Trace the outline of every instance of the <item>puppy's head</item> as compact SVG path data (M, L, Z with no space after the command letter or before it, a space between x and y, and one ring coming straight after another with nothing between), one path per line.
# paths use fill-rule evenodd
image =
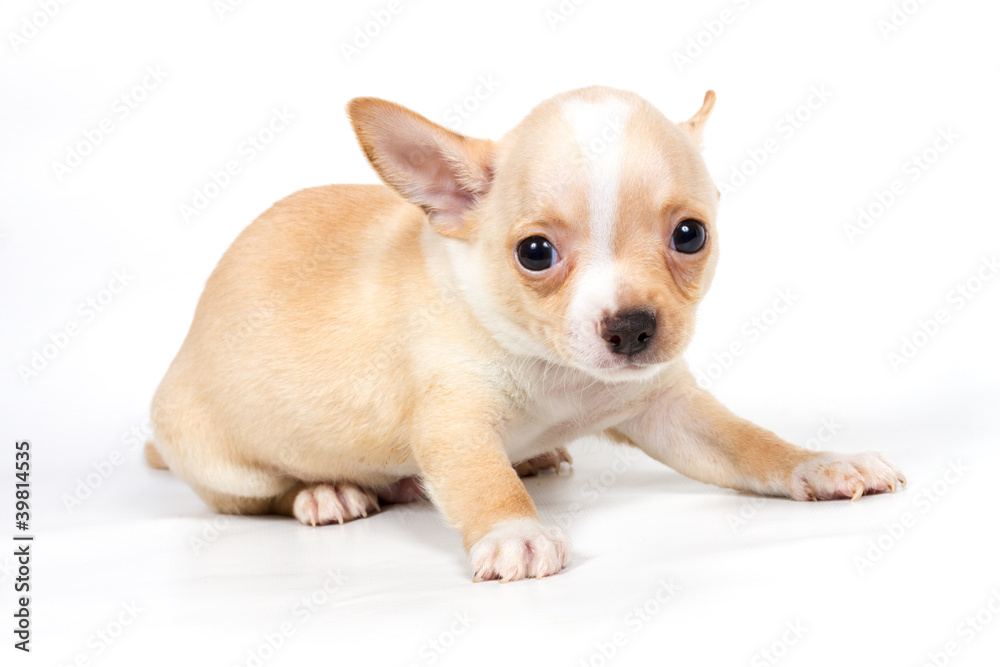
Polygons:
M396 104L370 98L353 99L348 110L364 152L385 182L426 212L432 229L450 239L448 257L477 316L506 348L584 370L607 381L647 377L682 353L693 331L695 307L709 286L717 258L716 207L719 196L698 150L702 128L714 105L715 93L707 92L702 108L688 121L674 125L644 99L627 92L597 87L568 92L542 103L499 142L469 138L450 131Z

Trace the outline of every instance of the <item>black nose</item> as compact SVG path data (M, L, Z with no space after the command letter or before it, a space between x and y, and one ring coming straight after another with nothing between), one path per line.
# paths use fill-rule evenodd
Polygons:
M655 332L656 326L655 318L652 312L644 310L634 310L622 312L605 318L602 324L601 336L608 342L612 352L618 354L632 354L644 350L649 344Z

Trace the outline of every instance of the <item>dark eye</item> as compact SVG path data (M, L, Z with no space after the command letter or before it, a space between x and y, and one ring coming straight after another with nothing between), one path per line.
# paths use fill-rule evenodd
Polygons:
M549 240L541 236L532 236L522 240L517 247L517 255L519 263L527 270L536 272L548 269L558 261L558 255L556 250Z
M696 253L701 250L705 243L706 237L706 233L704 225L699 221L692 219L684 219L675 228L672 235L673 248L680 253L689 254Z

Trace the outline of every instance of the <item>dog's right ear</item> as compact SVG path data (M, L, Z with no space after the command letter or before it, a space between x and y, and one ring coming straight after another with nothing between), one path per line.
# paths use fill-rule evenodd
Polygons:
M384 182L409 201L424 209L433 228L442 235L459 238L469 238L470 227L465 215L487 191L492 183L496 145L491 141L467 137L449 130L398 104L375 98L355 98L348 105L348 113L360 144L370 162Z
M705 94L702 106L690 119L679 124L690 136L697 146L701 145L703 129L714 107L716 100L716 93L712 90L708 90Z

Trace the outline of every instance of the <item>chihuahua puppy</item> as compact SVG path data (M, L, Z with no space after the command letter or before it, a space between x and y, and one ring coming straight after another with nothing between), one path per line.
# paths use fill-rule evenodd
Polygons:
M696 383L682 356L693 331L696 308L710 286L718 258L717 191L698 149L715 97L711 90L693 117L675 125L639 95L592 86L559 95L538 106L499 142L459 135L397 104L369 97L352 100L347 109L361 148L385 185L337 185L305 189L275 204L239 235L207 282L188 335L155 395L149 463L173 470L218 512L241 514L281 513L313 526L365 517L383 502L404 502L426 493L462 536L476 579L512 580L556 574L567 562L567 539L559 529L543 525L519 476L569 460L563 446L582 435L600 434L640 450L689 477L724 487L799 500L823 500L893 490L906 482L898 469L875 452L848 455L802 449L731 413Z

